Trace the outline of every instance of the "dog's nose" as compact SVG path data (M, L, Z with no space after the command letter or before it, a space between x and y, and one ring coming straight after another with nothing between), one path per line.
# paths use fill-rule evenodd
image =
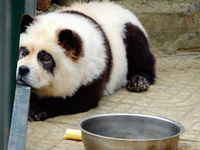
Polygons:
M29 69L27 66L20 66L18 70L18 74L22 76L28 74L30 70Z

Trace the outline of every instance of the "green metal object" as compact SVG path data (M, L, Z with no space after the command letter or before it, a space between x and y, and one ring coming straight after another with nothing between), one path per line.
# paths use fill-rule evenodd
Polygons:
M35 16L36 10L36 0L25 0L25 7L24 14L28 14L32 16Z
M1 150L5 150L7 146L7 142L9 129L9 121L11 112L10 101L9 97L10 97L9 93L10 87L10 81L9 77L10 71L10 57L9 59L10 51L10 45L11 29L10 31L11 23L11 15L10 8L11 10L10 2L5 0L6 1L2 0L0 2L0 21L1 19L0 28L0 71L1 69L0 78L0 148ZM6 14L6 9L9 10Z
M26 137L27 123L28 111L29 107L30 93L30 87L22 85L17 84L16 86L15 97L14 106L13 104L12 120L10 130L9 140L8 145L8 150L24 150L25 148Z
M7 148L8 138L10 126L10 122L12 109L15 90L15 75L16 65L18 57L18 46L19 42L20 24L20 20L23 13L24 4L23 0L19 1L9 0L1 0L0 3L0 21L1 19L0 28L0 68L1 72L0 75L0 150L6 150Z
M8 150L24 150L25 148L26 137L27 123L28 112L29 106L30 94L31 88L27 86L17 84L16 87L12 115L10 131L8 143ZM18 50L19 44L18 46L19 41L20 25L21 15L22 17L24 10L26 14L29 14L33 16L35 15L36 5L36 0L26 0L20 3L17 3L17 10L15 5L14 0L12 0L13 11L17 13L12 15L12 25L17 22L17 25L11 29L16 32L12 32L12 43L16 43L12 45L12 50L11 60L14 60L13 66L16 66L16 64L18 57ZM15 81L15 70L14 68L12 74ZM25 5L25 11L24 8L24 3ZM11 87L16 85L14 84L15 85L11 85ZM10 92L12 96L13 94L12 93Z
M13 105L14 95L15 87L16 73L16 69L18 57L19 42L20 28L20 24L21 18L24 12L24 0L21 0L16 2L16 0L11 0L11 15L12 13L11 21L11 45L10 62L11 67L10 68L10 80L11 78L10 87L11 87L10 94L11 108Z

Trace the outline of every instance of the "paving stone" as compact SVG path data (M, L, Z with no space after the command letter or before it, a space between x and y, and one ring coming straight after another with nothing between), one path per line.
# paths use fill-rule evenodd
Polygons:
M157 57L157 66L156 64L157 76L156 83L150 87L148 91L141 93L133 93L123 89L117 91L114 95L103 97L98 107L87 112L71 115L66 115L48 119L46 121L38 122L28 122L28 128L26 142L26 150L84 150L83 142L78 141L64 140L63 137L67 128L78 129L77 124L80 120L86 117L98 114L113 113L131 113L153 115L160 117L167 118L179 122L185 127L185 132L180 136L179 148L182 148L192 150L200 150L200 77L200 53L195 53L195 55L191 54L182 54L178 56Z

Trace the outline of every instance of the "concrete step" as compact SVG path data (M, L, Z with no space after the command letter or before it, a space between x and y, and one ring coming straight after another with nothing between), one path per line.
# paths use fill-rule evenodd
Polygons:
M195 52L200 51L200 0L143 0L113 0L122 5L130 10L136 14L146 29L150 39L152 45L152 49L155 51L157 50L164 53L169 54L174 54L180 51Z
M135 12L142 13L190 13L199 12L200 10L200 1L198 0L110 0L118 3Z
M157 55L170 54L175 54L179 52L200 52L200 0L109 0L115 2L121 5L135 13L144 26L146 30L149 35L150 43L151 41L152 50L156 52ZM79 1L83 2L96 1L110 1L108 0L52 0L60 6L66 5L70 5L71 3ZM49 10L51 11L55 9L55 5L52 5Z

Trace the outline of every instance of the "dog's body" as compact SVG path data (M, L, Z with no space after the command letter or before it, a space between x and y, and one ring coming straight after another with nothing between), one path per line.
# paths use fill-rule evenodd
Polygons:
M102 95L109 95L119 88L127 86L127 89L131 91L144 91L154 82L155 74L154 64L155 60L149 48L148 38L146 32L136 17L129 11L116 4L110 3L102 3L95 2L87 4L77 4L65 9L61 12L55 12L38 16L35 19L27 15L23 16L21 26L20 47L17 74L17 80L21 83L29 84L33 90L30 111L30 118L34 120L43 120L49 117L86 111L97 106Z

